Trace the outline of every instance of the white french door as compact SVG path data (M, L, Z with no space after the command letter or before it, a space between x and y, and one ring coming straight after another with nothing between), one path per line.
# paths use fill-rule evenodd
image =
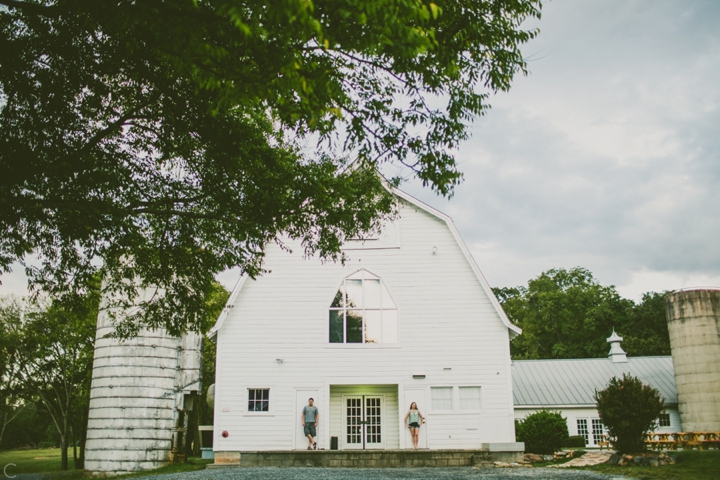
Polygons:
M383 429L384 397L376 395L343 396L343 433L342 444L345 449L384 449L384 439L385 433Z

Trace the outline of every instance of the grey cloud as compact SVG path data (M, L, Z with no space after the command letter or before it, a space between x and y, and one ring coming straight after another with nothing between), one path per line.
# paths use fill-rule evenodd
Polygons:
M451 201L439 199L412 182L404 187L416 196L451 215L485 271L501 285L516 285L548 268L585 265L608 283L622 284L639 271L677 272L678 280L694 274L720 278L720 94L720 36L717 29L720 5L712 2L685 4L677 2L552 2L546 5L539 38L524 48L530 57L531 76L518 79L510 92L493 98L494 108L475 124L473 138L462 146L459 157L467 179Z

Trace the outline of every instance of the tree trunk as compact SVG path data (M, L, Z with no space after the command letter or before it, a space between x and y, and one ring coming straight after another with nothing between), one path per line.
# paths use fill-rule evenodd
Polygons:
M2 420L0 423L0 452L2 449L2 440L7 423L6 421L7 417L7 411L4 411L2 415Z
M80 469L84 469L85 452L85 446L87 435L87 427L89 415L89 402L83 413L81 424L80 437L80 442L79 467Z
M68 470L68 455L67 448L68 450L67 434L67 430L61 436L61 470L65 471Z
M68 470L68 451L67 453L68 445L68 413L67 410L63 416L63 430L61 434L61 470L65 471Z
M72 445L73 449L73 463L74 469L78 469L78 463L77 448L77 444L75 436L74 428L71 426L70 428Z

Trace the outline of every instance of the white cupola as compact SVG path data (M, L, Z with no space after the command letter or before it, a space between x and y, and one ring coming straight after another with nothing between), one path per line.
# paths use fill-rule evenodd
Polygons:
M606 339L607 342L610 343L610 350L608 356L614 363L626 363L628 362L626 353L619 344L624 339L613 330L611 336Z

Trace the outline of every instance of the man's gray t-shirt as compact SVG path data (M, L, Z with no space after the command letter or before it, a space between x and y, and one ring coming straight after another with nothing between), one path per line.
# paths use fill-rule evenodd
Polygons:
M315 424L318 413L318 410L316 406L304 406L302 412L306 424Z

